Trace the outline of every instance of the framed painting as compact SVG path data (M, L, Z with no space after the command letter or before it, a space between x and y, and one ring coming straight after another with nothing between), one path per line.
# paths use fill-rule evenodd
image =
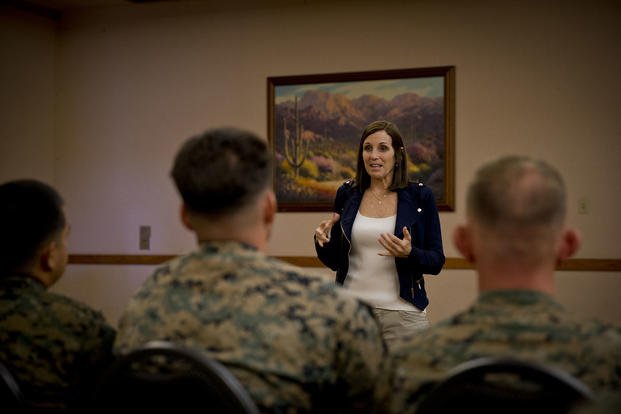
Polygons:
M368 124L376 120L386 120L394 123L401 132L409 159L408 172L411 180L423 182L432 188L440 211L454 211L454 66L441 67L308 75L268 77L268 138L275 158L274 187L278 201L278 211L331 211L336 190L344 181L354 178L356 173L357 154L361 133Z

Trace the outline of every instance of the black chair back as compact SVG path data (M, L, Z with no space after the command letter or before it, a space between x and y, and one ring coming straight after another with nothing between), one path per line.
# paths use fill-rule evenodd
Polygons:
M20 387L12 374L6 366L2 363L0 363L0 408L2 412L13 413L17 413L24 412L26 406Z
M105 373L94 391L92 411L110 414L121 408L137 412L221 413L258 414L258 409L248 393L240 382L224 365L208 357L202 351L163 341L154 341L119 358Z
M567 413L582 403L593 401L593 395L587 386L574 377L561 370L539 363L511 358L480 358L459 365L449 373L446 379L436 385L421 401L415 413L420 414L445 413L453 412L514 413L526 414L534 412L550 414Z

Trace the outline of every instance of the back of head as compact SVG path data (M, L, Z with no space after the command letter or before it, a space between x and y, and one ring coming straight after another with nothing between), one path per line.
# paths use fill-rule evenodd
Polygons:
M558 171L546 162L521 156L508 156L489 163L479 169L468 191L467 198L467 212L470 220L474 223L491 239L502 240L507 254L517 253L521 255L536 254L535 243L539 243L549 248L551 240L559 234L563 227L566 213L566 196L564 182Z
M63 208L63 201L59 194L47 184L34 180L16 180L0 185L0 226L2 233L0 240L0 275L4 276L12 272L25 271L36 256L40 248L59 234L65 226L65 218Z
M177 154L172 168L171 175L187 209L195 213L206 215L218 215L233 214L251 204L261 192L271 184L272 164L266 142L250 132L232 128L220 128L209 130L186 141Z

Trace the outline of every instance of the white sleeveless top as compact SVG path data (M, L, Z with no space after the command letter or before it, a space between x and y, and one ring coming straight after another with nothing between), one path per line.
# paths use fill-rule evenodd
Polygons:
M372 218L364 216L358 212L353 224L351 240L351 249L349 257L349 271L344 285L353 295L369 303L374 307L391 310L412 310L417 308L399 297L399 288L398 277L395 264L395 258L391 256L381 256L377 253L385 250L378 241L380 234L385 233L393 233L396 223L396 215L383 218Z

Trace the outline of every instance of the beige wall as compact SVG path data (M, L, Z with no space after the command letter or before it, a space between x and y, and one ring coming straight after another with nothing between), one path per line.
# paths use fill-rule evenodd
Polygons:
M192 248L195 240L179 225L177 197L167 175L174 151L184 139L211 126L234 125L267 135L266 78L272 76L454 65L456 69L456 211L440 213L446 254L451 258L458 255L451 242L452 229L463 219L463 199L466 186L478 164L505 153L523 153L546 158L560 168L569 187L570 223L581 230L585 241L578 258L621 258L618 179L621 166L620 81L621 58L617 39L621 39L620 8L614 1L423 1L306 3L297 6L239 11L211 11L203 5L157 4L100 8L67 13L55 28L43 18L3 14L0 27L2 64L0 87L11 92L1 97L0 180L28 175L50 180L64 194L72 227L72 253L141 254L178 254ZM56 289L80 298L101 309L115 323L122 306L151 269L147 266L71 266ZM611 296L621 288L621 274L600 272L558 272L559 299L583 316L598 316L621 323L621 304ZM269 253L276 255L314 256L311 238L314 227L327 213L280 213L277 218ZM438 278L429 278L431 298L430 314L434 321L468 305L476 295L475 277L472 271L445 270ZM138 250L138 227L152 225L151 251ZM577 214L578 198L587 198L589 214ZM326 269L314 269L330 278Z
M55 91L56 43L57 39L54 23L45 18L14 12L0 6L0 181L28 176L48 181L54 181L55 148L54 141Z

